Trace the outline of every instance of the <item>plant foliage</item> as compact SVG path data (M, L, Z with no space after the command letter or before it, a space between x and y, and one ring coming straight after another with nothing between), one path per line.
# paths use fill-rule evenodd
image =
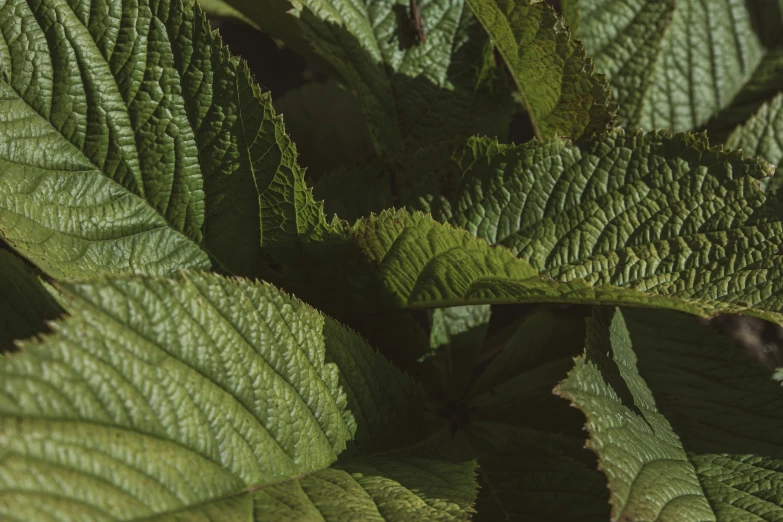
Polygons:
M86 0L8 0L0 12L0 520L303 521L618 520L748 521L783 517L780 375L752 360L698 319L737 312L783 324L783 201L774 165L783 158L780 1L569 0L563 18L546 3L527 0L290 0ZM256 84L248 65L227 48L203 11L271 33L329 77L275 97Z

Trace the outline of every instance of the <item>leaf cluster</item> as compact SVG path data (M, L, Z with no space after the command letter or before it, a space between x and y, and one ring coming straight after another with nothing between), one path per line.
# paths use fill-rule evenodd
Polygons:
M635 0L567 0L562 15L546 3L529 0L208 0L72 0L52 1L8 0L0 12L0 521L410 521L507 520L730 521L773 520L783 516L783 412L779 400L781 372L763 367L704 324L718 313L739 313L783 324L783 197L774 165L783 158L783 4L777 0L730 2ZM329 76L273 100L211 27L209 18L229 17L271 34ZM533 139L514 144L510 127L524 117Z

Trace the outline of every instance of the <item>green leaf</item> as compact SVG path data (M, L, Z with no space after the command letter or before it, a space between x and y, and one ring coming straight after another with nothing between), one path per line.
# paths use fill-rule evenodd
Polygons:
M22 261L6 249L0 249L0 353L13 349L13 341L26 338L47 330L46 321L55 319L62 313L61 309L44 287L30 268L26 267Z
M706 497L699 483L694 467L668 421L658 411L652 394L639 374L629 335L621 314L602 311L587 323L586 355L580 358L566 380L558 386L557 393L570 401L585 414L590 435L589 447L598 454L600 467L607 477L611 494L612 520L683 520L704 521L715 520Z
M277 214L301 203L291 180L299 175L292 146L272 108L270 98L253 83L246 65L232 57L195 8L143 0L137 5L119 0L94 1L86 6L66 4L56 9L49 4L14 1L0 8L4 36L0 61L5 73L0 83L0 101L5 118L0 126L2 141L9 145L0 150L0 229L13 247L51 275L81 278L100 273L146 272L167 275L182 267L209 268L208 252L217 267L230 273L256 275L261 247L259 239L273 241L280 225ZM306 216L308 209L300 205L294 209ZM265 220L262 231L259 210Z
M587 417L591 440L590 444L598 453L612 489L615 513L650 513L652 499L659 498L659 504L671 497L663 513L677 519L674 511L699 499L707 499L709 510L683 517L689 520L746 521L777 518L783 511L783 503L777 493L783 477L783 450L775 429L783 415L779 400L780 386L770 378L768 370L733 346L731 341L684 315L666 311L625 310L621 312L597 312L590 326L587 352L558 391L578 404ZM686 479L674 480L673 466L689 471ZM691 491L690 496L682 496L692 487L693 469L701 492ZM653 477L655 470L665 471L665 479ZM678 453L675 461L661 460L671 457L674 450ZM681 461L683 448L688 463Z
M612 102L609 85L604 76L595 74L593 64L580 43L572 39L568 29L552 7L546 3L527 0L466 0L490 36L508 66L532 123L535 133L539 140L560 136L567 136L574 139L601 132L614 125L617 106Z
M300 164L308 169L308 174L311 179L316 179L321 175L344 165L351 165L366 159L374 154L373 143L358 99L332 81L325 83L314 83L285 93L274 102L276 110L284 115L287 131L297 146Z
M619 114L623 122L638 122L641 114L644 97L649 90L653 77L654 64L660 53L663 38L670 23L675 6L675 0L568 0L562 5L567 22L587 49L594 61L596 69L610 78L614 97L619 105Z
M484 134L505 138L511 115L512 102L504 71L495 65L491 44L463 0L422 0L418 2L426 40L420 44L412 27L408 0L373 0L360 7L347 0L311 0L247 2L243 0L228 0L229 4L252 20L267 32L281 38L335 76L359 98L377 150L386 153L408 150L452 136Z
M727 141L727 147L741 149L747 155L761 158L774 165L780 165L783 161L783 93L780 93L768 102L761 106L758 112L744 124L736 128ZM773 190L779 187L782 179L779 174L769 180L767 190Z
M358 223L352 230L355 242L378 264L381 278L403 307L424 308L483 303L531 302L608 303L671 308L707 316L720 311L741 311L779 321L781 308L777 258L783 237L778 194L764 195L758 184L773 172L769 164L745 158L739 153L711 147L702 136L615 132L594 141L576 145L563 141L509 147L486 139L472 139L435 170L422 179L417 198L408 197L410 204L466 232L437 224L423 215L386 212Z
M0 362L0 489L2 517L38 520L53 513L68 519L131 520L160 515L163 520L189 519L197 513L235 520L268 520L273 516L306 519L320 512L326 521L355 517L371 520L463 520L475 494L472 463L448 464L394 454L361 457L380 448L377 436L401 445L417 427L421 406L418 388L345 327L267 285L186 272L181 280L146 278L104 280L90 284L61 284L72 316L54 325L54 334L22 346L23 351ZM350 458L334 463L347 446Z
M707 125L711 136L723 140L735 126L750 117L760 105L780 91L781 73L783 69L783 40L780 36L783 29L782 3L778 0L707 2L699 0L572 0L565 5L569 23L579 26L579 37L601 71L607 73L620 106L623 123L629 127L641 126L648 130L669 128L678 131L692 130Z

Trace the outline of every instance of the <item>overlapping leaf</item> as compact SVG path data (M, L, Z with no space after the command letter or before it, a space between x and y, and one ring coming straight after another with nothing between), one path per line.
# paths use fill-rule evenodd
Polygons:
M579 36L600 70L608 75L620 104L624 123L631 126L641 126L647 130L669 128L678 131L692 130L707 125L711 136L722 140L738 125L755 113L759 106L779 92L783 73L783 16L779 0L705 2L698 0L569 0L564 6L569 24L578 27Z
M335 75L359 97L377 149L387 153L413 148L442 139L447 136L481 134L505 137L512 110L510 94L503 71L495 66L490 42L463 0L436 1L422 0L417 3L425 31L425 41L419 42L413 27L408 0L373 0L365 4L350 0L267 0L260 2L229 0L228 3L268 32L279 37Z
M474 496L473 465L450 464L391 454L361 458L385 439L401 445L417 427L418 389L354 334L329 318L265 285L190 273L181 281L148 278L112 279L92 284L62 285L72 317L55 325L55 333L23 347L23 351L0 362L0 516L36 520L55 514L61 519L124 520L156 516L173 520L199 516L241 520L269 520L271 516L301 519L320 514L326 521L357 517L367 520L463 520ZM336 456L349 446L352 457L335 466Z
M776 518L783 512L783 503L776 493L781 483L781 447L777 435L781 414L779 385L770 378L768 371L733 347L728 339L711 332L689 317L674 313L626 310L622 312L598 313L590 325L587 352L558 390L586 414L591 447L597 452L612 491L614 520L625 516L642 519L667 518L694 520L739 521Z
M233 59L198 10L167 2L104 0L51 4L13 0L0 9L2 40L0 94L1 125L0 228L13 247L52 275L79 278L102 272L145 272L169 274L181 267L210 267L210 256L216 267L234 273L255 275L262 241L273 241L280 227L277 215L291 205L306 218L308 208L301 206L301 191L294 189L293 179L300 175L293 148L271 106L271 100L254 85L245 64Z
M778 195L764 195L758 184L773 172L768 164L710 146L702 136L657 134L627 134L616 132L579 147L563 141L507 147L490 140L475 139L453 154L444 165L422 181L423 187L412 205L432 213L436 219L464 228L465 232L441 225L420 214L386 212L357 224L352 233L367 255L378 263L382 279L406 307L425 307L463 304L537 301L618 303L669 307L707 316L718 311L743 310L779 321L781 306L781 288L778 259L783 235Z
M622 317L618 312L612 321L601 315L588 321L587 340L587 355L577 360L576 365L567 378L558 388L558 393L569 400L585 414L590 435L589 445L599 456L601 468L608 478L611 494L612 520L636 520L679 519L697 521L715 520L698 480L694 467L666 418L657 411L654 398L637 371L636 358Z
M727 140L727 146L744 150L745 154L752 156L759 157L778 167L783 161L783 92L768 102L761 106L758 112L745 123L734 130ZM769 181L768 189L775 189L779 187L783 178L779 173Z
M509 68L538 138L547 139L557 136L565 136L575 139L613 127L617 106L612 102L609 85L605 77L594 72L592 60L586 56L584 47L577 40L572 40L570 32L551 6L544 2L534 2L530 0L467 0L493 41Z

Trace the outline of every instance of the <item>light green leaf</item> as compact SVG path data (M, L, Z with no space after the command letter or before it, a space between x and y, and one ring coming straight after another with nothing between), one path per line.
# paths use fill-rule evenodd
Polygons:
M145 272L169 274L181 267L209 267L208 253L217 267L232 273L254 275L258 269L261 241L273 241L281 226L277 215L294 206L306 219L308 212L291 180L301 175L295 161L295 152L268 98L252 81L246 65L232 57L198 10L164 2L110 0L54 5L13 0L0 7L3 38L0 47L0 66L6 72L0 82L0 108L5 116L0 128L4 148L0 149L0 228L11 245L51 275L81 278L100 273ZM264 227L259 222L259 191Z
M527 0L466 0L497 47L510 70L539 140L560 136L566 136L575 139L605 130L614 125L617 106L612 102L609 85L604 76L595 74L593 64L580 43L571 39L570 32L552 7L546 3Z
M778 0L729 0L718 2L706 2L699 0L570 0L565 7L570 25L579 25L579 37L601 71L606 73L621 106L623 123L628 126L641 126L648 130L669 128L678 131L692 130L707 125L713 138L724 139L734 127L752 115L762 103L779 93L783 68L783 41L780 37L783 28L782 3Z
M6 249L0 249L0 353L13 348L13 341L23 339L47 330L45 322L57 318L62 312L61 308L47 291L30 268L26 267L22 261Z
M324 519L412 520L420 516L435 520L463 520L474 496L473 464L446 464L392 454L364 458L360 456L380 448L376 434L399 445L407 439L407 421L415 429L421 405L418 388L364 343L362 339L333 320L263 284L186 272L180 281L151 278L110 279L90 284L62 284L72 316L54 325L54 334L22 346L23 352L0 361L0 517L42 521L56 513L60 520L138 520L159 515L161 520L191 519L196 514L234 520L268 520L272 514L302 521L320 512ZM352 458L334 463L347 446Z
M412 27L408 0L373 0L360 5L347 0L309 0L248 2L243 0L229 0L228 3L271 34L281 38L330 72L359 97L378 152L388 153L411 149L452 136L482 134L505 137L512 112L512 102L504 71L495 65L491 45L464 0L420 0L418 4L427 40L419 43Z
M780 93L768 102L761 106L758 112L744 124L736 128L727 141L727 147L741 149L748 156L759 157L772 164L778 166L783 162L783 93ZM767 190L773 190L779 187L782 179L779 174L769 180Z
M585 414L590 435L589 447L597 453L600 467L608 478L612 505L612 520L669 520L716 521L698 479L694 467L666 418L658 412L654 399L644 380L639 376L630 338L622 316L619 312L598 311L587 324L586 355L578 359L574 368L556 390L559 395L569 400Z

